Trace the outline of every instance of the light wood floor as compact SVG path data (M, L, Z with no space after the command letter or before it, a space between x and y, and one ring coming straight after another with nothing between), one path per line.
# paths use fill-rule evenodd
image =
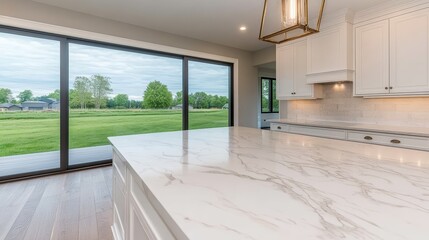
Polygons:
M90 240L95 239L106 240L113 239L110 228L112 221L111 191L112 175L112 167L107 167L99 168L40 178L9 183L0 184L0 239L30 240L71 239Z

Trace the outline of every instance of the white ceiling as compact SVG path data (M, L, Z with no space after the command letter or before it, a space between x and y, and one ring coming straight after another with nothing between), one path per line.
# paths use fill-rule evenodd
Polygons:
M255 51L270 46L270 44L259 41L258 38L260 21L262 10L264 0L145 0L32 0L34 1L96 16L170 33L206 41L250 51ZM389 0L326 0L325 13L328 14L344 8L348 8L357 11ZM243 33L238 30L241 25L247 26L247 30Z

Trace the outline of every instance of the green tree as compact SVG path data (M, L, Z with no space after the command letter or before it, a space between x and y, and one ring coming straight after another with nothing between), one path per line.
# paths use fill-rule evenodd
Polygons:
M271 81L267 79L263 79L262 82L262 94L261 98L262 102L261 101L262 108L262 112L269 112L270 110L269 95L270 87L270 83Z
M74 109L79 108L80 108L81 105L80 104L79 98L76 90L74 89L70 89L69 96L69 104L70 108Z
M115 106L118 108L128 108L129 106L129 98L127 94L119 94L115 96L113 100L114 100Z
M190 105L191 105L195 108L200 109L204 109L202 108L208 109L209 107L210 100L208 95L204 92L198 92L191 94L189 99Z
M60 91L61 90L57 89L56 90L48 95L48 98L56 99L58 102L60 99Z
M279 112L279 100L277 100L276 91L276 81L273 81L272 85L273 97L273 101L272 99L273 103L272 103L273 105L273 111L275 112Z
M79 103L81 109L83 109L87 108L87 106L91 99L91 82L89 78L83 76L79 76L75 78L74 85L74 103Z
M19 93L18 98L19 98L21 103L27 101L31 100L33 96L33 94L31 90L24 90L24 91Z
M142 108L142 101L132 100L130 102L130 106L133 110L134 109Z
M173 102L172 93L168 90L167 86L156 80L149 83L144 93L143 100L143 104L144 108L153 109L165 109L171 106L172 102Z
M116 106L115 100L113 99L108 99L106 105L107 108L112 109L110 108L115 108Z
M12 99L12 93L10 89L4 88L0 88L0 103L6 103L11 101Z
M230 103L229 102L229 98L225 96L221 96L220 95L219 100L221 104L220 103L221 108L226 104Z
M228 103L229 103L229 98L225 96L221 96L220 95L219 100L222 104L221 105L223 106Z
M172 105L175 106L181 104L182 104L182 102L183 96L182 91L180 91L176 93L174 97Z
M107 95L113 91L110 86L110 78L97 74L98 75L93 75L91 78L91 85L94 103L96 109L99 109L106 104L108 98Z
M209 97L210 105L209 103L210 108L222 108L223 106L223 105L219 96L217 95L211 96L213 95L209 95Z

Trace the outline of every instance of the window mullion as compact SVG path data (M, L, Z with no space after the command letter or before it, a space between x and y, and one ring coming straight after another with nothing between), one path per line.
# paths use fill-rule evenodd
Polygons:
M188 57L184 57L182 63L182 114L182 129L184 130L188 130L189 128L189 59Z
M69 44L67 39L62 39L60 42L60 166L61 170L66 170L69 165L69 103Z

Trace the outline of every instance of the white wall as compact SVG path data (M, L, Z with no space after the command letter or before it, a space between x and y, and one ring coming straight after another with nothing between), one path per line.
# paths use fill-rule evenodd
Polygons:
M274 44L273 46L257 51L253 53L253 65L255 66L259 66L274 62L275 64L276 58L276 48Z
M254 59L253 54L250 52L193 39L158 31L93 16L63 9L27 0L0 0L0 17L10 17L32 21L46 24L108 35L149 43L166 46L195 51L238 59L238 79L234 79L238 84L238 89L235 97L237 100L236 105L238 121L238 126L257 127L257 113L256 109L257 101L255 97L258 92L257 79L257 69L253 66ZM5 22L0 22L0 24L5 24Z

